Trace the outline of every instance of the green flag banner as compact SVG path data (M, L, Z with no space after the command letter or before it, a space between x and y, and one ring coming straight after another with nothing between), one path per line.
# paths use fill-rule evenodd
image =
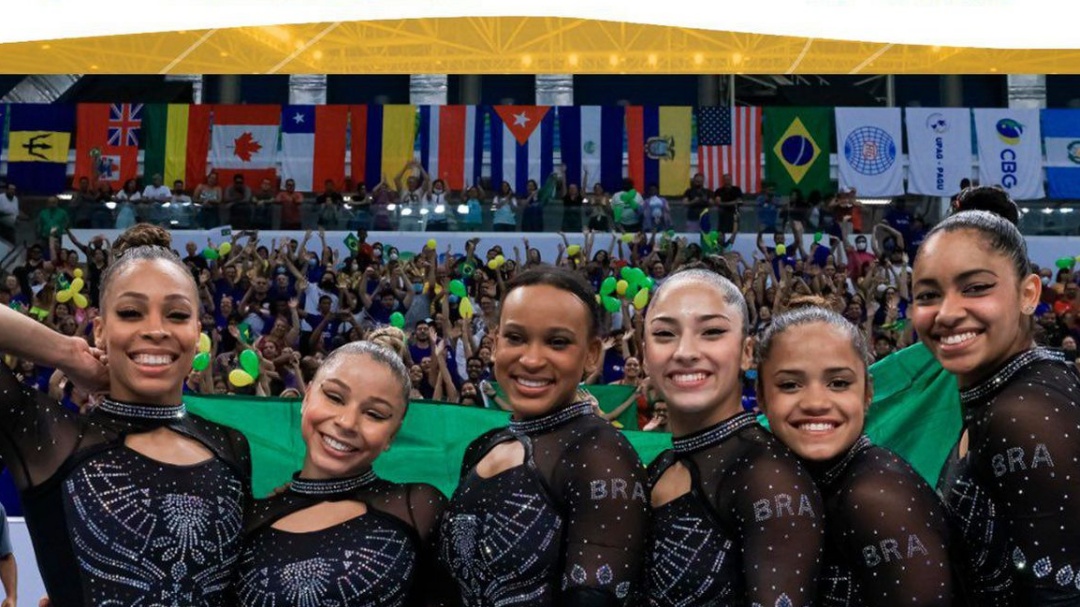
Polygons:
M605 413L610 413L622 405L635 391L634 386L614 385L583 385L584 389L597 399L600 409ZM624 430L639 430L636 404L632 403L616 418L612 421L617 428ZM500 397L505 399L505 395L496 381L491 383ZM490 407L497 407L492 401Z
M766 107L763 116L763 144L765 152L765 177L775 183L778 195L786 195L795 187L806 193L814 190L825 191L830 190L829 160L831 149L831 137L833 113L833 108L789 107Z
M425 482L434 485L447 495L451 495L457 484L464 452L469 443L486 431L506 425L510 415L506 412L454 405L417 402L411 404L403 426L389 450L380 456L375 467L377 473L390 480L401 482ZM253 462L253 493L260 498L289 481L292 473L300 469L305 451L300 432L300 401L283 399L236 396L188 396L184 399L190 411L204 418L242 431L249 441ZM627 431L626 435L645 463L651 462L658 454L671 446L670 435L666 433Z
M870 369L874 384L874 398L867 417L866 432L874 443L889 448L904 459L934 487L942 467L949 453L960 435L962 419L958 387L955 377L943 369L926 347L918 343L875 363Z

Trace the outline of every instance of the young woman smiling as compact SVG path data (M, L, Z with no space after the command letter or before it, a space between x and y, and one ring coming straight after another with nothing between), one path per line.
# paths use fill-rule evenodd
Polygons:
M8 369L0 369L0 386L6 401L0 409L0 455L11 470L21 496L42 576L54 607L150 604L225 605L226 587L239 552L243 507L250 493L250 459L246 440L239 434L187 413L181 400L183 382L196 353L199 335L198 294L192 275L171 250L169 233L153 226L137 225L120 236L114 247L118 258L102 273L101 312L93 327L97 353L83 339L63 336L6 308L0 310L0 349L60 369L81 386L93 391L108 388L108 398L88 415L75 415L47 397L19 386ZM106 354L108 366L102 366L96 355Z
M1024 238L1012 223L987 211L964 211L951 216L932 229L919 250L914 270L914 305L911 317L918 335L944 368L957 377L963 412L963 430L942 471L937 488L956 531L957 563L964 568L961 584L967 604L984 606L1011 605L1072 605L1080 603L1080 492L1077 485L1080 478L1080 405L1080 374L1057 352L1034 346L1033 313L1040 300L1040 276L1031 272Z
M521 273L508 284L493 354L494 374L513 413L509 427L489 432L472 443L465 453L461 481L447 509L440 530L440 560L456 580L465 607L497 605L540 607L610 607L626 605L636 598L648 515L644 468L627 440L611 425L594 414L590 401L577 401L578 384L600 360L600 315L593 291L577 272L540 265Z
M913 469L891 452L872 445L863 432L865 416L873 395L868 370L871 353L858 327L836 313L820 307L803 307L778 315L756 343L759 404L767 416L771 431L803 460L820 489L825 505L826 540L816 605L841 606L952 606L951 570L947 544L947 525L944 512L932 489Z
M803 606L813 604L823 537L822 507L817 488L801 464L778 440L758 425L754 414L743 411L741 373L751 365L751 342L747 334L748 317L745 300L737 286L713 271L697 268L674 272L657 291L645 318L644 369L666 403L674 450L663 453L650 467L653 510L647 579L648 602L655 607L723 605Z
M340 607L435 606L454 589L435 582L431 540L446 499L431 485L392 483L378 478L372 470L373 461L389 447L406 414L410 385L408 373L400 357L386 347L367 342L351 342L331 352L314 377L303 399L301 431L308 450L302 468L284 492L256 503L245 525L245 537L234 589L236 605L243 607L273 605L333 605Z

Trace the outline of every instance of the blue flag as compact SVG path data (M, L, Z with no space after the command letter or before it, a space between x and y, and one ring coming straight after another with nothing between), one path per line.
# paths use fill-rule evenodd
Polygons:
M50 104L14 104L9 106L10 122L8 141L8 182L16 185L21 192L32 194L55 194L65 189L68 159L75 119L74 106Z
M1041 114L1042 131L1046 154L1046 172L1049 189L1049 198L1070 199L1080 198L1080 110L1063 110L1043 110Z

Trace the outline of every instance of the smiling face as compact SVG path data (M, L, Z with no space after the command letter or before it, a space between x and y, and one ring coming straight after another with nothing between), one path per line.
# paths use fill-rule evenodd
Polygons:
M1013 264L1005 255L991 249L979 232L969 229L937 233L925 242L916 259L912 321L920 338L946 370L956 375L961 387L971 386L993 372L1010 357L1030 347L1032 342L1027 315L1022 314L1021 309L1034 310L1039 300L1041 284L1037 275L1031 274L1020 280Z
M517 419L544 415L572 401L586 370L594 368L600 356L600 340L591 334L591 319L586 305L570 292L548 285L541 284L515 288L507 295L502 306L501 320L493 354L495 378L506 394Z
M644 370L667 403L675 433L683 434L712 425L738 412L741 406L741 387L740 372L748 368L751 360L751 341L743 335L741 310L727 302L719 286L696 280L674 278L677 282L666 284L650 305L645 322L645 341Z
M111 396L119 400L148 404L177 404L181 402L182 382L191 367L199 337L198 298L191 276L179 265L163 260L140 260L130 264L113 277L103 298L103 314L94 322L95 343L101 344L108 354Z
M369 469L376 458L389 447L394 436L400 428L406 411L401 384L390 368L365 354L346 354L338 357L320 370L307 390L303 401L301 429L307 452L303 469L303 477L318 479L355 476Z
M868 384L865 364L851 344L849 336L824 321L794 326L773 338L768 358L759 367L760 405L768 418L772 432L801 458L816 461L827 461L843 453L856 441L863 431L866 410L869 406L872 394Z

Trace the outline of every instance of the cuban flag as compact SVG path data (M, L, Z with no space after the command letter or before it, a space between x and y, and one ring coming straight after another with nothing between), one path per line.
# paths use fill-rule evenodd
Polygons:
M625 125L625 109L620 106L561 106L558 111L562 163L566 165L568 183L577 183L583 191L591 190L592 185L599 181L606 191L613 192L621 189L623 148ZM586 171L589 183L585 183Z
M500 105L490 107L488 111L491 123L491 172L492 186L497 191L503 181L507 181L516 194L525 193L527 182L532 178L540 187L554 170L553 158L554 152L554 114L549 106L520 106Z
M420 162L433 180L442 179L450 190L461 191L477 183L480 179L483 159L483 114L477 112L477 106L448 105L444 106L419 106L419 126Z

